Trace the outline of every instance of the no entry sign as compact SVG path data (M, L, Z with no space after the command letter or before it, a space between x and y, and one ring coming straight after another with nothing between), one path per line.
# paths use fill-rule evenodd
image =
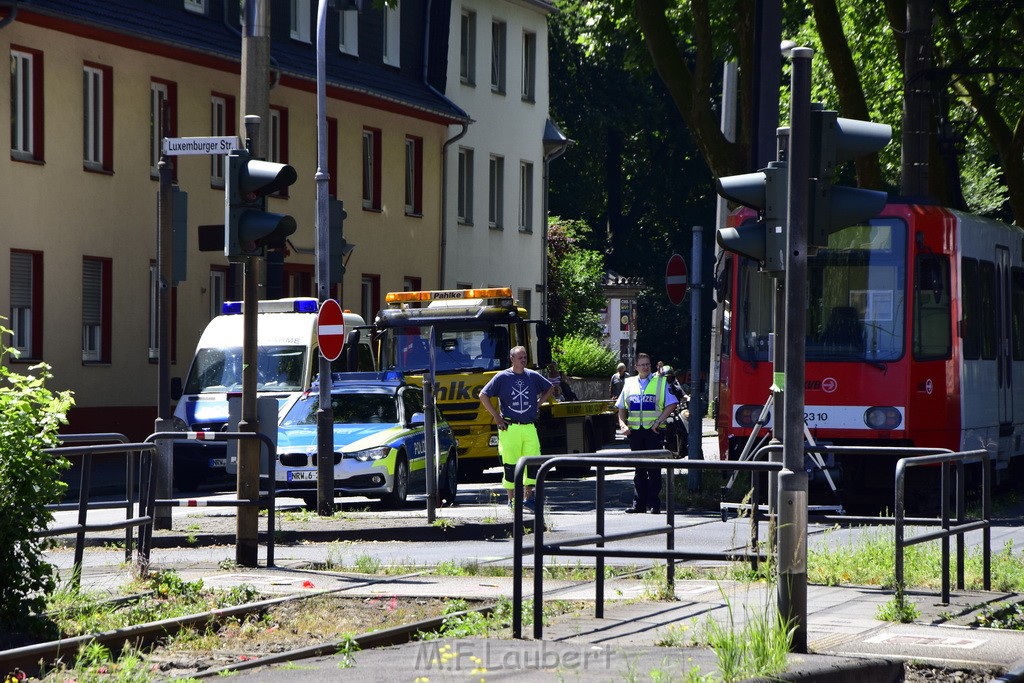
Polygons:
M667 265L665 278L666 284L666 291L670 302L674 305L679 305L684 298L687 291L687 267L683 257L678 254L673 254L670 258Z
M338 301L329 298L322 303L318 314L317 329L318 344L321 355L329 361L334 361L340 356L344 346L345 338L345 330L343 312Z

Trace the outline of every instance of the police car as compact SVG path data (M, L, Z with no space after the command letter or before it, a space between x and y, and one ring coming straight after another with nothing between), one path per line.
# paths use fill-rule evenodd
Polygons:
M421 387L405 384L398 373L335 373L332 377L331 397L334 425L334 487L336 496L363 496L380 498L390 507L403 506L409 493L425 493L426 465L423 394ZM276 481L279 495L295 494L311 507L317 504L317 412L319 408L319 386L315 383L309 390L292 398L281 410L278 433ZM457 444L451 429L438 410L437 417L439 475L438 491L441 498L453 504L457 490Z

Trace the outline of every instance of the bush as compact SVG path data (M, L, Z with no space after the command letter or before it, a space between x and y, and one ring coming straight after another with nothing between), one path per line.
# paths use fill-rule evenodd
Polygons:
M553 356L562 371L568 375L580 377L607 377L614 373L618 362L618 356L613 352L605 347L598 341L592 338L570 335L558 340L553 343Z
M0 590L0 633L45 610L46 598L55 588L55 569L42 558L43 551L52 544L52 539L34 538L32 533L47 527L53 516L44 506L60 501L67 486L59 476L68 465L66 460L43 454L43 449L58 446L57 431L66 421L66 412L73 403L70 392L53 393L43 385L51 377L49 365L41 363L27 368L29 375L18 374L0 363L0 491L0 519L5 520L0 529ZM0 362L18 352L6 346L2 339L11 332L0 325Z

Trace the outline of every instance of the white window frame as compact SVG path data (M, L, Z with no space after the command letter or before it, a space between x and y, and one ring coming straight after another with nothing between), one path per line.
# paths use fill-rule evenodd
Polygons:
M162 153L163 123L160 116L161 102L169 102L169 92L166 83L151 82L151 144L150 153L151 159L150 174L154 177L158 176L158 166Z
M105 82L105 75L102 69L84 64L83 69L83 160L85 167L94 170L103 170L105 161L103 157L104 145L104 118L109 113L104 111L104 88L109 87Z
M470 10L463 10L461 15L460 32L460 79L463 84L474 86L476 79L476 13Z
M184 8L189 11L202 14L206 14L206 0L184 0Z
M489 228L503 229L504 201L504 158L497 155L491 155L489 159L489 198L488 221Z
M473 152L471 148L460 147L458 151L458 168L457 217L459 222L469 225L473 225Z
M311 7L310 0L291 0L290 29L290 38L306 43L311 43L311 31L310 27L311 13Z
M519 206L518 227L521 232L531 233L533 230L533 208L534 204L533 177L533 163L528 161L520 161L520 191Z
M400 12L400 0L396 0L394 6L385 6L383 13L383 48L382 59L385 64L395 67L400 67L401 35Z
M492 92L504 94L506 90L507 38L507 25L504 21L494 20L492 24L491 39L491 86Z
M211 94L211 137L222 137L227 135L227 98ZM215 187L224 187L225 179L225 156L221 154L212 154L211 159L211 185Z
M536 76L537 44L537 34L526 30L523 35L522 72L522 100L534 103L536 95Z
M23 159L33 159L35 152L35 140L34 119L35 113L34 70L36 66L33 54L12 49L10 53L11 57L11 83L10 87L11 107L11 153L14 158Z
M358 9L339 9L339 49L342 53L354 56L358 56L358 24L359 16Z

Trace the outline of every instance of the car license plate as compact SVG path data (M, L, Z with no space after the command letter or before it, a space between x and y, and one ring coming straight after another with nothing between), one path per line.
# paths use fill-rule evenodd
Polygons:
M317 470L304 471L298 470L300 471L287 471L287 479L289 482L302 481L316 481L318 473Z
M497 447L498 445L498 436L496 435L491 435L489 441L489 446L492 447Z
M209 468L224 468L226 465L226 458L209 458Z

